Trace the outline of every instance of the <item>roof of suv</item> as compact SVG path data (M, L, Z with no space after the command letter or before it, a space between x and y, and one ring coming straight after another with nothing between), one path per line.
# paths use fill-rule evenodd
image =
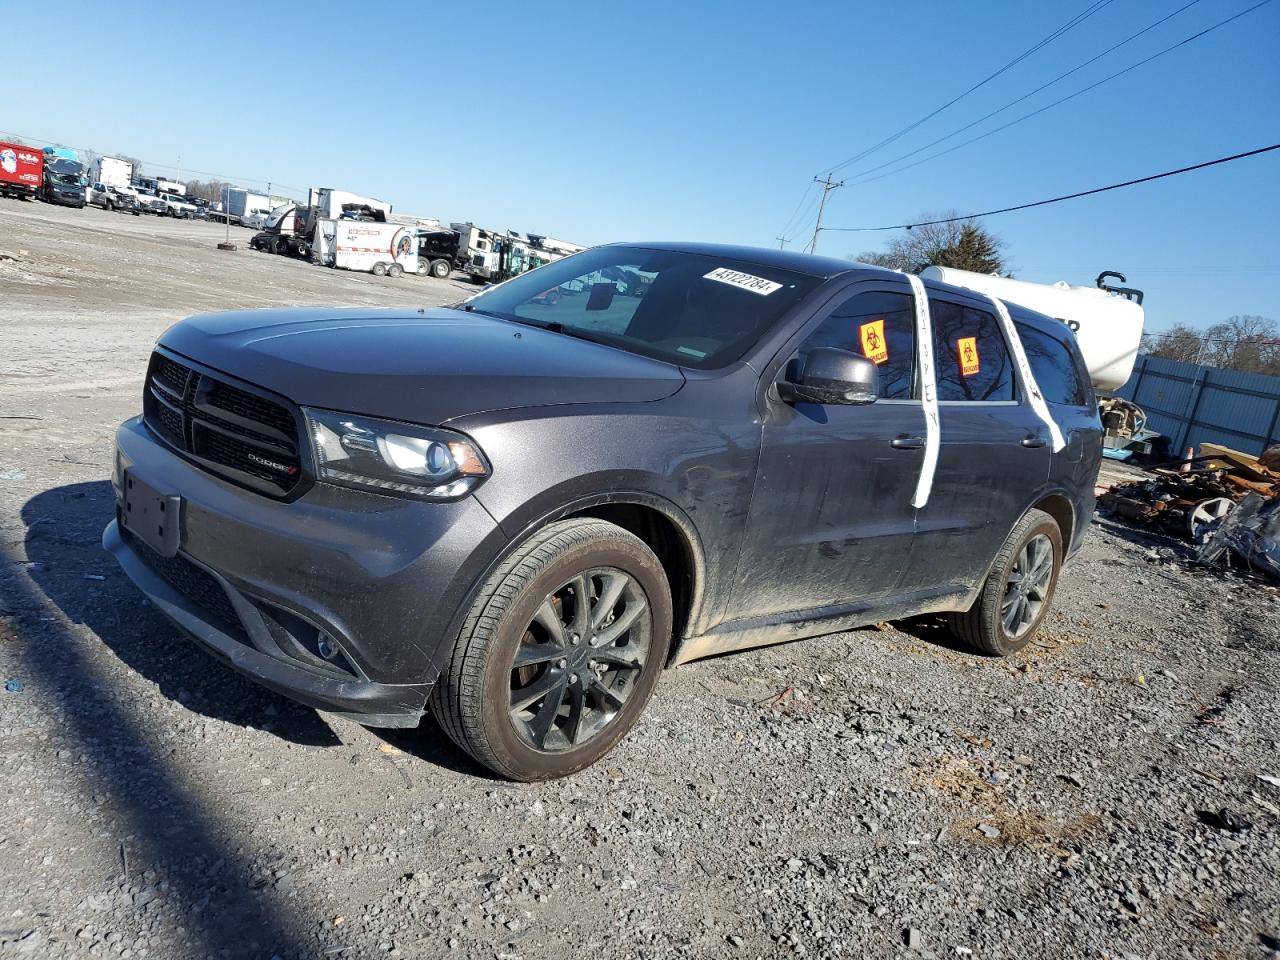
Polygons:
M741 245L665 241L661 242L625 242L614 245L620 246L673 251L759 264L825 279L852 272L887 275L902 277L898 271L870 264L798 252ZM1017 320L1060 334L1064 326L1061 322L1022 305L1008 302L1011 315ZM967 288L926 278L921 278L927 289L952 292L981 300L987 300L984 294Z
M878 271L884 268L839 259L783 250L727 244L672 242L635 242L616 244L620 246L665 250L755 263L816 277L829 278L840 274L858 270Z

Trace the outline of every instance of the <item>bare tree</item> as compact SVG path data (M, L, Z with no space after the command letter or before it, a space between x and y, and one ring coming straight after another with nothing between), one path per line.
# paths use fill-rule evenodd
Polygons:
M1196 363L1203 359L1203 333L1185 324L1179 324L1162 333L1147 333L1143 335L1143 352L1159 357L1190 363Z
M1202 331L1180 323L1164 333L1143 335L1143 350L1150 355L1242 372L1280 376L1280 327L1270 319L1254 315L1237 315Z
M1005 242L972 218L914 227L891 239L886 250L867 252L848 258L917 274L930 265L950 267L981 273L1009 275L1009 264L1004 254ZM921 214L919 220L943 220L957 217L954 210L939 214Z
M212 204L221 203L223 191L229 185L217 180L208 181L189 181L186 185L186 195L203 199Z
M1218 367L1242 372L1280 375L1280 331L1274 321L1257 315L1236 315L1205 330L1206 344L1206 362Z

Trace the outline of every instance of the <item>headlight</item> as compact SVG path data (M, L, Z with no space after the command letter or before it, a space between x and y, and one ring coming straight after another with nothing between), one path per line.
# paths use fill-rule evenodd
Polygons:
M478 446L464 436L452 431L323 410L303 408L315 456L318 478L340 485L394 495L440 500L456 499L472 491L489 473L489 466Z

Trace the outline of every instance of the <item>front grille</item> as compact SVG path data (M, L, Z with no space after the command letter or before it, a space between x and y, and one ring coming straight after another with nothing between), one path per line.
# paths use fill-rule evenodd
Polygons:
M298 423L291 409L281 402L233 384L215 374L206 373L157 351L152 356L144 399L144 420L157 436L212 473L269 496L283 497L297 492L304 479Z
M180 555L168 557L159 554L127 528L122 526L120 535L148 566L178 592L202 610L224 625L240 631L244 628L227 594L215 578L206 571Z

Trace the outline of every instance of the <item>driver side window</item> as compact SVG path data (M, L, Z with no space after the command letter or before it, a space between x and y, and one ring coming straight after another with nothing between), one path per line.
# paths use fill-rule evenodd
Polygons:
M879 368L879 396L883 399L912 399L914 394L914 361L915 339L914 299L910 294L881 291L868 291L853 295L837 305L804 342L800 349L801 354L816 348L837 348L871 359Z

